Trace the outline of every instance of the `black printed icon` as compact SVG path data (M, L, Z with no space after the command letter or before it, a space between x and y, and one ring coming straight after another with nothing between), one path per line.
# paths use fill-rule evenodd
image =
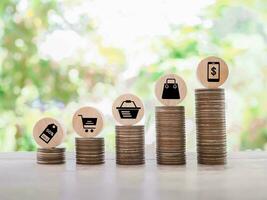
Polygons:
M56 134L58 129L57 125L53 124L49 124L42 133L39 137L41 139L46 143L48 144L55 135Z
M165 83L164 84L163 88L162 99L180 99L180 94L178 84L176 81L176 79L172 78L167 78Z
M136 119L137 116L139 111L141 108L142 107L137 107L134 101L128 100L124 100L126 101L123 101L120 107L116 107L116 108L118 111L120 115L120 118L123 119Z
M219 82L220 80L220 62L208 62L207 67L207 76L208 82Z
M77 115L81 117L83 128L85 132L88 132L90 129L90 132L94 132L95 128L96 130L97 118L82 117L84 116L82 115Z

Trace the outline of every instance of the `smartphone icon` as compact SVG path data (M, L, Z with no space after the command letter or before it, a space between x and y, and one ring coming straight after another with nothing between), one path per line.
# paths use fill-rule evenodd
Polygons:
M219 82L220 80L220 62L208 62L207 67L207 76L208 82Z

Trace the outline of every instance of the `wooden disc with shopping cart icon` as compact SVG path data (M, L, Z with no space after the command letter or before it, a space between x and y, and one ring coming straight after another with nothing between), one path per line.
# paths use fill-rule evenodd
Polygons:
M92 107L86 106L88 107L83 107L77 110L74 114L72 124L73 122L73 127L77 134L82 137L94 137L98 135L101 131L103 127L103 118L101 113L96 109Z
M141 121L144 115L144 106L141 100L136 96L132 94L125 94L120 96L114 101L112 110L115 120L122 125L133 125Z

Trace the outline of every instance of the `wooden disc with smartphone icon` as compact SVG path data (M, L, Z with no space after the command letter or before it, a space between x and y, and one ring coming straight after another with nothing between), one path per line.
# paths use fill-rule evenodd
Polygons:
M112 109L113 115L116 121L122 125L133 125L141 121L144 115L144 106L141 100L136 96L132 94L125 94L120 96L114 101Z
M36 142L40 147L47 148L53 148L61 144L62 143L65 136L65 133L60 123L56 120L52 118L43 118L36 123L33 129L33 136Z
M155 86L155 94L157 98L163 105L168 106L176 106L181 102L183 101L186 96L187 92L187 89L185 81L182 78L175 74L168 74L163 76L157 81L157 82Z
M83 107L77 110L74 115L73 118L72 122L74 130L76 131L76 133L82 137L94 137L98 135L101 131L103 127L103 118L101 113L96 109L92 107L86 106L88 107Z
M224 60L220 58L212 56L204 59L199 63L197 70L197 74L198 78L203 85L204 86L207 88L217 88L224 84L228 77L229 72L228 67Z

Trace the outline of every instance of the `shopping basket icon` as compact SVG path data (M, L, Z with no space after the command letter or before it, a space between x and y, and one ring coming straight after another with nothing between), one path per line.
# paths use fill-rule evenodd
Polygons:
M116 107L116 108L118 111L120 115L121 119L136 119L138 113L141 108L136 106L135 102L130 100L127 100L123 101L120 107Z
M90 129L90 132L94 132L94 129L96 129L97 119L98 118L87 118L82 116L84 115L77 115L80 116L82 120L83 128L85 131L86 132L88 132Z

